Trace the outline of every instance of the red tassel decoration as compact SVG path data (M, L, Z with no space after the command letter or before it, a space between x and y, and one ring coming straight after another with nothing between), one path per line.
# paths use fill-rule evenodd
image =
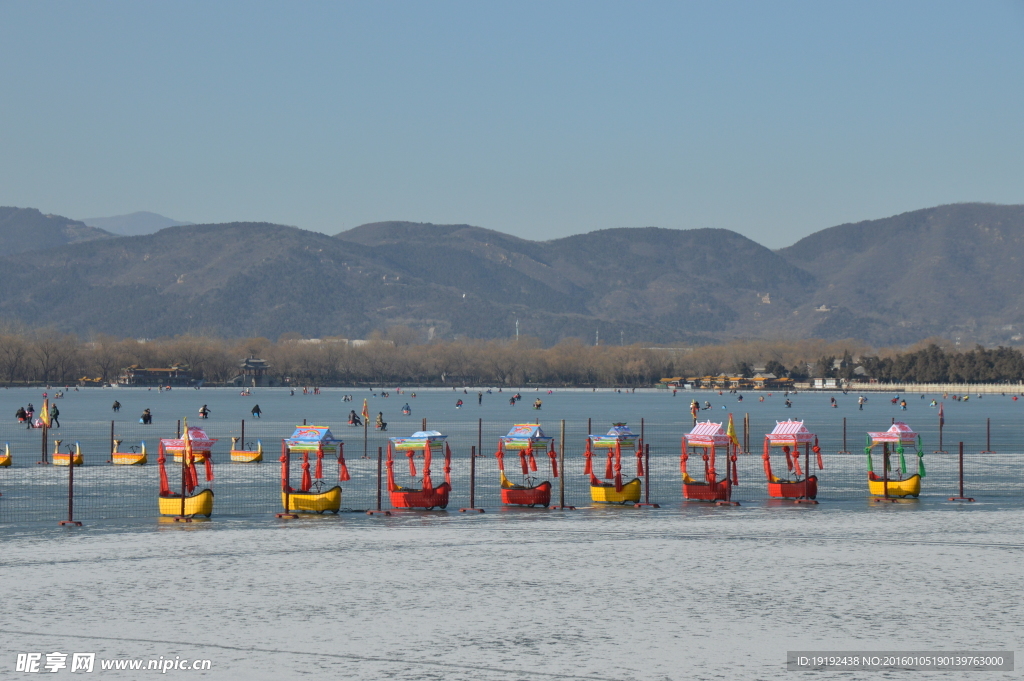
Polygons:
M548 451L548 455L550 460L552 472L552 477L557 478L559 477L559 473L557 459L557 453L552 446Z
M497 451L495 452L495 456L497 460L499 470L505 472L504 461L504 451L503 442L499 440L499 446Z
M170 494L169 484L167 472L165 466L166 460L164 447L162 443L158 447L158 457L157 461L159 466L160 490L160 496L169 496Z
M339 443L339 456L338 460L339 470L339 481L345 482L351 480L344 456L343 443ZM390 444L389 446L389 458L390 456Z
M427 439L424 450L423 479L423 490L430 490L434 489L432 482L430 466L431 464L431 458L430 441Z
M592 457L593 455L592 450L591 441L588 437L584 454L585 460L585 465L584 474L593 477Z
M414 450L408 450L406 455L408 456L409 470L410 477L416 477L417 474L414 460L415 452Z
M451 485L451 451L446 441L445 446L444 471L446 484Z
M308 492L312 482L310 472L309 454L307 450L306 452L303 452L302 475L300 489L301 492Z

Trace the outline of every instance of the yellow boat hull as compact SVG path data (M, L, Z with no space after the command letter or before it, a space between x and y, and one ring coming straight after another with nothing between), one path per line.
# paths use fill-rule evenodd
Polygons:
M53 465L60 466L69 466L72 458L71 454L63 453L55 453L51 455L53 459L52 461ZM79 453L73 456L74 466L82 466L84 463L84 457Z
M146 453L118 452L112 453L112 463L115 465L143 465L147 463L148 459Z
M11 455L0 455L0 467L10 467L12 464L12 459Z
M894 480L889 480L887 485L889 496L902 497L910 496L915 497L919 496L921 488L921 477L916 474L902 481ZM884 496L886 484L881 480L873 480L869 478L868 483L870 494L877 496Z
M342 497L342 487L335 486L321 493L309 492L301 492L281 493L283 508L287 503L287 510L294 512L319 513L329 512L336 513L340 510Z
M207 456L207 452L194 452L195 462L198 464L205 462ZM176 463L182 463L183 454L179 451L173 453L173 461Z
M597 486L591 485L590 489L592 501L598 503L618 504L633 503L638 503L641 497L642 485L639 478L636 478L624 484L621 491L616 491L615 486L611 484Z
M230 453L230 459L232 462L245 463L263 462L263 455L262 451L254 451L232 450Z
M190 497L185 497L185 507L184 516L201 515L208 517L212 515L214 499L213 490L204 489ZM161 515L177 516L181 514L181 498L179 494L172 496L158 496L159 510Z

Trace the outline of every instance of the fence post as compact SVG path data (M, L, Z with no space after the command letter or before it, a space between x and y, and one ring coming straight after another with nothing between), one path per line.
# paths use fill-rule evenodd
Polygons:
M560 420L560 437L559 460L560 475L559 478L559 504L552 508L563 510L575 510L575 506L567 506L565 503L565 478L566 474L565 463L565 419Z
M749 412L743 414L743 454L751 454L751 416Z
M49 463L47 450L48 448L48 428L44 422L42 429L41 436L41 460L37 462L37 465L45 465Z
M246 449L245 440L245 420L244 417L241 421L240 439L242 444L241 449L244 450Z
M992 450L991 443L990 422L991 418L986 418L986 450L980 453L996 453ZM962 491L961 494L962 497Z
M392 512L382 510L382 472L383 450L383 446L378 446L377 467L377 482L376 509L367 511L367 515L378 515L390 516Z
M645 507L656 508L661 508L657 503L650 503L649 494L649 485L651 473L650 466L650 445L645 442L643 445L643 451L645 466L645 478L644 483L645 487L644 494L644 502L634 504L634 508L641 508Z
M378 511L382 510L382 446L378 446L377 471L377 486L376 509Z
M73 498L74 494L73 490L74 472L75 464L74 466L75 452L69 446L69 464L68 493L68 518L59 522L59 526L72 526L81 527L82 523L73 519Z
M181 422L180 418L177 422L176 431L176 438L181 438L182 433L181 430Z
M974 502L973 498L964 497L964 449L963 442L959 442L959 496L955 497L950 497L948 501L953 501Z
M282 512L275 514L275 517L281 519L297 519L298 515L290 512L290 449L285 440L282 439L282 461L285 465L284 470L284 478L282 482L282 491L284 494L284 508Z
M847 418L843 417L843 443L842 450L838 454L851 454L847 449Z
M481 513L484 513L484 509L478 508L475 507L475 462L477 451L477 446L471 446L470 473L470 505L466 508L460 508L460 512L466 512L473 511Z

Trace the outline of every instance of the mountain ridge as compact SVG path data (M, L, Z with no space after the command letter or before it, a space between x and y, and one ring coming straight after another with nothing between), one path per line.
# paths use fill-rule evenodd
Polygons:
M366 224L332 235L268 223L232 223L172 226L150 235L98 238L55 245L20 260L8 251L0 266L8 275L0 291L0 318L86 333L153 337L190 331L233 336L299 334L364 337L373 330L402 323L432 337L508 338L519 319L521 332L550 344L566 337L621 337L625 342L702 343L741 338L855 338L878 344L910 343L932 335L956 335L986 343L1017 343L1024 323L1024 206L952 204L821 230L783 249L771 250L738 233L720 229L613 228L544 241L530 241L482 227L393 221Z

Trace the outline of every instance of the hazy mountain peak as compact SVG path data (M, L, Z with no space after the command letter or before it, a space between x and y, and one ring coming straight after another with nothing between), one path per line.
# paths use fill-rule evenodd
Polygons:
M151 234L168 227L195 224L191 222L178 221L149 211L138 211L132 213L109 217L89 218L82 220L84 224L102 229L117 235L132 236Z

